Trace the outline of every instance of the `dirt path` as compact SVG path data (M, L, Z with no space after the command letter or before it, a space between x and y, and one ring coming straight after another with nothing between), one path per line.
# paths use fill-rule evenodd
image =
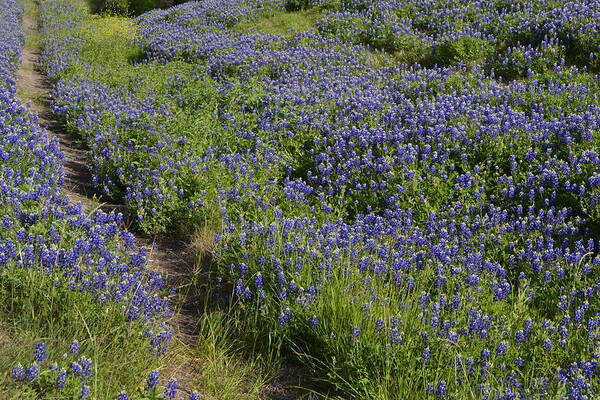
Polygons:
M87 155L84 146L72 135L67 134L62 129L60 124L55 118L50 107L50 86L44 76L38 72L37 68L39 63L40 54L25 47L21 57L21 64L18 72L17 81L18 95L31 99L30 103L30 111L38 115L39 124L47 129L51 136L58 138L61 149L65 155L63 165L65 176L65 182L64 189L69 198L74 202L81 202L84 208L88 211L98 206L92 199L96 193L92 184L92 178L85 164ZM25 16L23 30L27 33L37 32L37 25L35 21ZM111 209L118 209L118 206L106 205L102 208Z

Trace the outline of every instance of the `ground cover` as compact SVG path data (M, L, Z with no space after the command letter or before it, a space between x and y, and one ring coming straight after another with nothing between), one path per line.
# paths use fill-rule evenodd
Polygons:
M468 2L444 1L433 1L427 2L413 1L401 2L393 0L360 1L343 1L319 24L319 32L326 34L332 34L349 42L367 45L394 53L402 59L419 62L426 65L454 65L460 63L478 62L505 79L513 79L551 70L554 64L560 64L561 60L569 64L584 66L598 72L598 5L594 2L570 2L566 3L549 0L526 2L516 1Z
M89 16L83 2L47 1L42 8L44 64L54 82L55 112L88 142L94 181L111 198L125 203L146 232L195 231L215 239L210 249L219 284L231 289L231 300L250 340L297 360L344 398L592 398L598 394L598 216L598 138L597 1L582 1L555 8L557 2L360 2L201 1L149 12L132 21ZM289 23L305 32L288 33L284 12L295 13Z
M212 301L208 310L198 293L189 294L200 287L202 280L188 256L188 246L173 238L141 237L129 236L127 240L146 252L144 274L165 274L170 293L177 292L170 297L171 316L162 320L169 323L169 351L165 356L166 342L158 353L141 337L132 337L125 346L121 346L121 330L131 323L108 318L92 304L77 296L70 297L60 290L48 290L44 276L28 275L28 283L39 290L18 291L23 295L17 298L23 307L10 315L2 314L0 318L2 351L0 355L2 375L6 374L6 381L0 389L3 398L79 398L85 388L94 399L114 399L118 388L120 399L167 397L197 399L201 394L203 399L256 399L260 393L278 395L274 399L291 395L286 387L290 379L270 383L279 366L278 362L271 362L262 353L258 359L247 351L240 357L240 348L247 345L230 336L236 324ZM124 210L121 205L100 202L85 166L87 157L76 137L64 131L47 106L50 99L48 82L39 70L39 34L37 29L38 9L36 2L27 0L22 4L26 10L22 24L25 33L24 48L17 73L16 96L23 103L27 103L27 111L37 114L36 123L48 129L47 134L61 149L62 180L60 191L74 204L81 202L81 214L92 215L98 210ZM85 342L69 345L70 338L79 338L84 327ZM141 325L140 329L130 329L127 335L137 335L147 328ZM82 320L74 319L67 311L76 308ZM131 227L126 214L117 225ZM60 318L55 324L52 318L45 319L44 313ZM76 371L84 365L86 374L77 376ZM153 378L146 381L151 368L156 368ZM31 370L39 368L38 377L33 379ZM112 25L127 20L110 18ZM19 319L20 323L11 328L13 319ZM34 348L38 363L32 364ZM51 306L40 306L42 299ZM64 303L63 308L51 305ZM90 367L96 369L90 375ZM89 333L86 323L91 324Z
M0 137L2 144L0 173L2 184L0 203L2 226L0 237L0 396L7 399L62 398L115 398L121 389L135 388L156 363L156 354L162 354L173 332L163 322L170 313L162 279L157 274L144 274L145 255L133 245L133 235L121 229L122 216L93 210L83 212L80 205L70 203L63 190L62 154L56 139L50 138L16 97L16 73L25 38L21 30L23 11L15 1L5 1L0 4L0 27L2 38L0 64Z

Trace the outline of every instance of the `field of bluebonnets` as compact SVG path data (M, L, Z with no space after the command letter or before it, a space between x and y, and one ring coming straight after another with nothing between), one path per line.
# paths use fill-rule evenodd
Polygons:
M51 139L25 107L16 98L16 73L25 38L21 29L23 11L15 1L0 1L0 166L0 397L4 399L49 398L53 388L63 391L60 398L108 398L112 394L116 396L115 375L126 387L139 376L150 373L149 366L157 355L163 354L172 336L171 328L163 322L170 313L163 281L158 275L145 273L145 254L134 246L132 233L121 230L122 215L100 213L83 213L80 205L72 205L62 191L64 176L62 166L63 155L56 139ZM22 354L21 347L40 337L52 338L48 343L37 343L34 356ZM69 355L59 364L50 364L49 359L60 360L60 354L70 348ZM102 365L102 378L114 377L97 382L98 363ZM125 364L133 376L127 376L119 372Z
M342 398L385 399L593 399L600 395L600 242L600 1L446 0L206 0L149 12L134 19L92 17L83 0L47 0L41 4L43 65L54 84L54 112L88 144L94 181L107 197L127 205L141 230L149 233L194 232L213 238L211 265L251 335L305 366L315 379L333 387ZM143 295L131 290L141 280L139 257L116 228L120 221L98 214L92 219L65 205L60 194L60 152L14 102L12 76L19 47L14 7L3 5L3 33L16 35L3 62L2 149L2 265L18 269L32 262L41 273L54 274L104 305L134 300L126 319L151 318L166 311L150 279ZM287 31L285 21L308 28L303 31Z

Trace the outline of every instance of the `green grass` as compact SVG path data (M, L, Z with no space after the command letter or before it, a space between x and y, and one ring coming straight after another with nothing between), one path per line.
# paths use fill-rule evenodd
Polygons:
M211 400L262 400L261 389L278 374L283 360L275 354L256 348L247 338L249 326L240 318L239 314L224 300L222 291L216 291L203 271L207 261L199 255L208 252L207 243L200 237L196 237L194 244L195 253L199 254L197 263L191 276L187 277L188 284L185 291L180 291L183 296L193 299L201 310L197 320L189 321L195 334L191 343L176 337L165 356L160 362L160 369L165 375L175 377L187 387L192 388L200 393L202 399Z
M236 339L232 332L233 320L224 312L215 310L201 315L198 322L199 330L196 345L189 345L179 342L172 345L161 366L167 373L181 380L183 374L188 374L184 377L187 386L192 387L208 399L227 399L256 400L260 399L260 389L277 373L276 364L260 357L248 357L248 350L243 343Z
M88 295L74 292L56 285L56 280L37 271L12 269L0 272L0 323L2 334L11 345L0 347L0 368L1 374L0 393L8 394L8 398L31 399L40 398L61 398L65 393L58 394L50 387L25 387L8 378L11 370L19 363L26 366L33 361L33 351L35 344L42 342L46 343L48 364L60 361L74 339L81 343L81 354L93 361L95 372L90 385L96 399L113 399L122 388L137 387L157 362L148 350L146 339L140 334L141 326L127 321L120 307L102 307Z
M263 16L257 21L240 24L234 28L235 31L242 32L260 32L265 34L269 34L286 36L290 36L294 34L308 31L316 28L317 23L322 17L322 11L313 7L312 9L289 12L276 11Z

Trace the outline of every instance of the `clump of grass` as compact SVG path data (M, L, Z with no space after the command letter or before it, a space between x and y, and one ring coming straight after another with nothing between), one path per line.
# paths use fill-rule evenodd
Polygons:
M193 388L202 394L203 398L229 400L227 399L256 400L261 399L261 388L276 374L279 363L275 360L266 360L257 353L253 353L243 342L236 338L234 331L236 320L227 314L226 310L213 308L202 313L196 322L198 327L197 336L195 343L189 343L177 342L172 345L169 352L161 362L160 368L165 376L173 376L184 381L186 387Z
M234 29L239 32L245 32L252 31L276 35L289 36L295 33L299 33L309 31L315 29L319 21L323 16L322 11L316 8L305 9L292 12L275 11L268 13L260 18L256 21L238 24Z
M28 365L32 360L32 350L38 342L45 342L47 349L47 359L60 360L74 339L80 342L82 354L94 362L95 380L89 383L95 399L114 399L120 390L137 387L158 361L148 350L147 339L141 334L144 328L136 323L128 322L120 307L103 307L86 294L69 291L57 279L34 270L6 269L0 272L0 323L3 340L11 345L0 346L0 369L3 377L0 381L0 391L19 398L55 398L63 395L60 391L45 387L30 387L24 392L21 384L10 377L10 372L17 364Z
M440 65L440 66L453 65L460 63L467 63L478 62L480 63L488 57L493 54L494 47L484 40L470 37L466 37L459 40L445 42L439 45L434 51L431 57L431 61Z
M137 26L128 18L120 16L110 15L112 16L92 16L86 24L81 27L82 31L77 34L86 38L84 51L82 53L85 57L85 61L92 65L100 65L108 69L122 65L127 63L140 55L139 47L135 44L137 32Z

